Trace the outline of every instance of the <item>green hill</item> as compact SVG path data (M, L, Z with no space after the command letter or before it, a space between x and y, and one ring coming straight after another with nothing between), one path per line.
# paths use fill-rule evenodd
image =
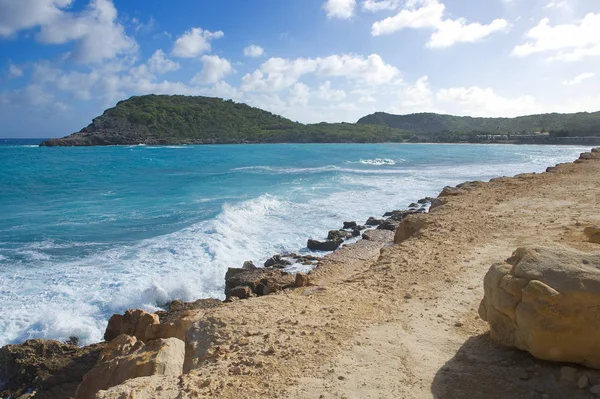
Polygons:
M411 133L384 126L341 124L325 124L305 125L248 105L214 98L181 96L147 95L128 99L107 110L84 129L65 138L48 140L41 145L46 146L82 146L105 145L160 144L257 143L297 142L372 142L401 141L409 137Z
M379 112L362 118L356 123L384 126L411 131L421 134L458 133L471 134L523 134L537 132L550 132L556 135L571 136L593 136L600 135L600 112L590 113L560 114L556 113L535 115L512 118L498 118L464 117L431 113L421 113L405 115L396 115Z

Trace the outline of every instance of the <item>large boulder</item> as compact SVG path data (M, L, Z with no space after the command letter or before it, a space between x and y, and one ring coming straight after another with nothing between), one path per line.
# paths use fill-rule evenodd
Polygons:
M267 269L248 270L231 268L226 272L225 283L225 294L227 298L237 297L243 300L250 295L244 295L243 299L239 295L242 291L253 295L262 296L270 294L294 286L295 278L293 275L279 270Z
M50 340L28 340L22 344L16 345L8 345L0 349L0 381L7 383L0 387L0 398L18 397L31 389L36 390L36 396L57 398L72 397L83 377L96 363L104 344L97 344L81 348L72 345Z
M152 324L147 327L145 334L145 339L150 340L174 338L185 340L186 331L192 324L208 310L222 305L222 301L215 299L203 299L193 302L185 302L178 300L172 301L167 305L168 311L156 312L160 319L160 324Z
M536 357L544 360L577 363L600 370L600 254L590 254L562 247L526 247L517 249L511 258L506 261L492 266L486 276L484 282L485 296L481 303L479 311L481 318L489 323L491 337L499 343L529 352Z
M335 238L337 239L324 241L323 242L311 239L308 240L307 245L308 249L315 251L335 251L343 243L343 239L339 238Z
M181 340L174 338L154 340L144 343L136 338L123 334L111 341L102 352L96 366L86 374L75 395L75 399L94 399L98 391L113 387L133 378L162 375L178 376L182 374L185 355L185 343Z
M108 325L103 338L107 341L111 341L122 334L133 336L142 341L146 341L146 331L150 325L159 324L159 316L155 314L151 314L142 310L137 309L135 310L127 310L124 315L114 314L109 320Z
M394 240L394 244L399 244L418 234L421 230L426 224L428 219L428 214L413 214L405 218L396 230Z

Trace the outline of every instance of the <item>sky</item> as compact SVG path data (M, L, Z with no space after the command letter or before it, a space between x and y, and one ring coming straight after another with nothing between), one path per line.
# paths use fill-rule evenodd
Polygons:
M106 109L131 96L154 93L212 96L247 103L304 123L333 122L356 122L360 117L379 111L399 114L433 112L475 116L516 116L536 113L600 111L600 0L259 0L0 0L0 137L60 137L80 130Z

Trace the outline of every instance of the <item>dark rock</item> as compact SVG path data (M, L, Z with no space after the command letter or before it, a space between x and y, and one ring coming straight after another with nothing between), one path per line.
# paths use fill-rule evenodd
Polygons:
M480 181L468 181L457 185L456 187L460 189L466 190L470 190L481 186L485 184L484 182Z
M366 228L366 226L362 225L358 225L355 229L359 230L360 231L365 230Z
M327 239L330 240L341 239L345 239L347 236L347 232L343 230L332 230L330 231L329 231Z
M297 273L296 275L295 282L295 286L299 288L301 287L305 287L309 285L309 279L308 275L301 273Z
M275 255L271 258L270 258L264 263L264 267L269 268L284 268L292 264L288 261L282 258L281 255Z
M420 205L417 203L411 203L409 206L409 208L419 208Z
M251 288L247 286L239 286L229 290L228 298L230 298L234 297L240 299L246 299L251 297L253 292Z
M359 237L361 234L361 230L359 229L354 229L352 232L352 237Z
M258 268L252 263L254 262L251 261L245 261L242 268L246 270L254 270Z
M357 225L358 224L354 221L350 221L352 222L345 222L343 223L344 229L351 229L356 227Z
M440 207L446 204L447 202L447 200L443 198L437 198L433 200L430 207L430 211Z
M420 211L417 210L396 210L388 213L388 218L392 220L400 222L401 221L407 216L413 214Z
M96 363L105 343L96 344L81 348L56 341L42 340L29 340L19 345L8 345L0 349L0 381L7 383L0 388L0 397L4 398L21 396L29 390L34 388L37 392L35 397L60 398L73 397L77 388L83 377Z
M366 225L369 226L377 226L384 222L384 220L382 219L377 219L373 217L371 217L367 220Z
M248 270L229 268L226 274L225 281L225 293L226 297L231 297L232 291L240 287L249 287L253 294L260 296L266 295L288 288L293 287L295 282L295 277L288 273L278 270L266 269Z
M399 224L399 222L392 220L387 220L385 221L376 228L379 230L384 230L395 231Z
M307 247L311 250L316 251L335 251L343 242L343 240L338 238L334 240L328 240L323 242L315 240L309 239L307 243Z
M418 203L424 205L430 203L435 199L431 197L426 197L417 201Z

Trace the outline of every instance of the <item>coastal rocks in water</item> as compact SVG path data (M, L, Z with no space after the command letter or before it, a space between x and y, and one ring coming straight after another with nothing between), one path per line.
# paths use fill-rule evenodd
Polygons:
M377 226L383 223L384 221L383 219L379 219L372 217L371 217L367 220L366 225L367 226Z
M405 241L414 236L426 225L428 218L428 214L415 214L407 217L401 223L396 230L394 240L394 244L399 244Z
M563 247L528 247L517 249L511 258L504 263L495 264L489 270L484 281L485 295L478 312L481 318L489 323L492 338L504 345L518 348L529 352L536 357L544 360L582 364L588 367L600 369L600 314L598 310L600 302L600 254L590 254Z
M593 243L600 244L600 227L596 226L592 226L594 227L589 227L585 228L584 233L591 243Z
M239 298L240 295L246 297L243 293L248 291L243 288L247 287L252 295L262 296L270 294L284 289L293 287L295 282L295 277L288 273L278 270L266 269L248 270L229 268L226 274L225 281L225 294L227 298L235 297Z
M396 229L400 223L397 221L390 219L389 219L377 226L378 231L379 230L384 230L395 231Z
M425 205L431 203L435 198L430 197L426 197L417 201L418 204Z
M396 210L394 211L388 212L383 216L385 216L392 220L400 222L401 221L406 217L409 215L417 213L421 213L423 211L417 210Z
M364 232L362 236L363 240L377 242L385 243L391 241L393 238L393 233L388 230L369 230Z
M245 261L243 264L242 269L249 270L254 270L258 268L256 267L252 261Z
M436 198L431 202L430 211L431 211L444 205L448 202L447 201L445 198Z
M444 197L460 195L461 193L460 189L455 187L446 186L439 195L438 197Z
M98 391L113 387L133 378L162 375L178 376L182 374L185 355L185 343L181 340L174 338L154 340L144 343L131 336L123 334L111 341L102 352L96 365L86 374L75 395L75 399L94 399Z
M0 381L6 382L4 386L0 386L0 398L17 398L33 388L36 392L36 397L59 398L73 397L78 386L84 376L95 364L105 344L96 344L81 348L56 341L44 340L29 340L19 345L8 345L0 349Z
M307 245L308 249L315 251L334 251L343 243L343 239L337 238L338 239L324 241L324 242L319 241L310 239L308 240Z
M124 315L114 314L110 319L103 338L107 341L111 341L122 334L133 336L142 341L146 341L146 331L150 325L158 324L160 323L158 315L148 313L142 310L136 309L138 310L127 310Z
M330 240L342 239L343 240L347 238L349 233L347 231L343 230L331 230L328 232L328 236L327 239Z
M288 261L282 258L282 256L278 254L279 255L275 255L267 260L264 264L265 269L266 268L278 268L282 269L292 264Z
M352 229L357 227L357 223L354 221L350 221L352 222L344 222L343 224L343 228L346 229Z

